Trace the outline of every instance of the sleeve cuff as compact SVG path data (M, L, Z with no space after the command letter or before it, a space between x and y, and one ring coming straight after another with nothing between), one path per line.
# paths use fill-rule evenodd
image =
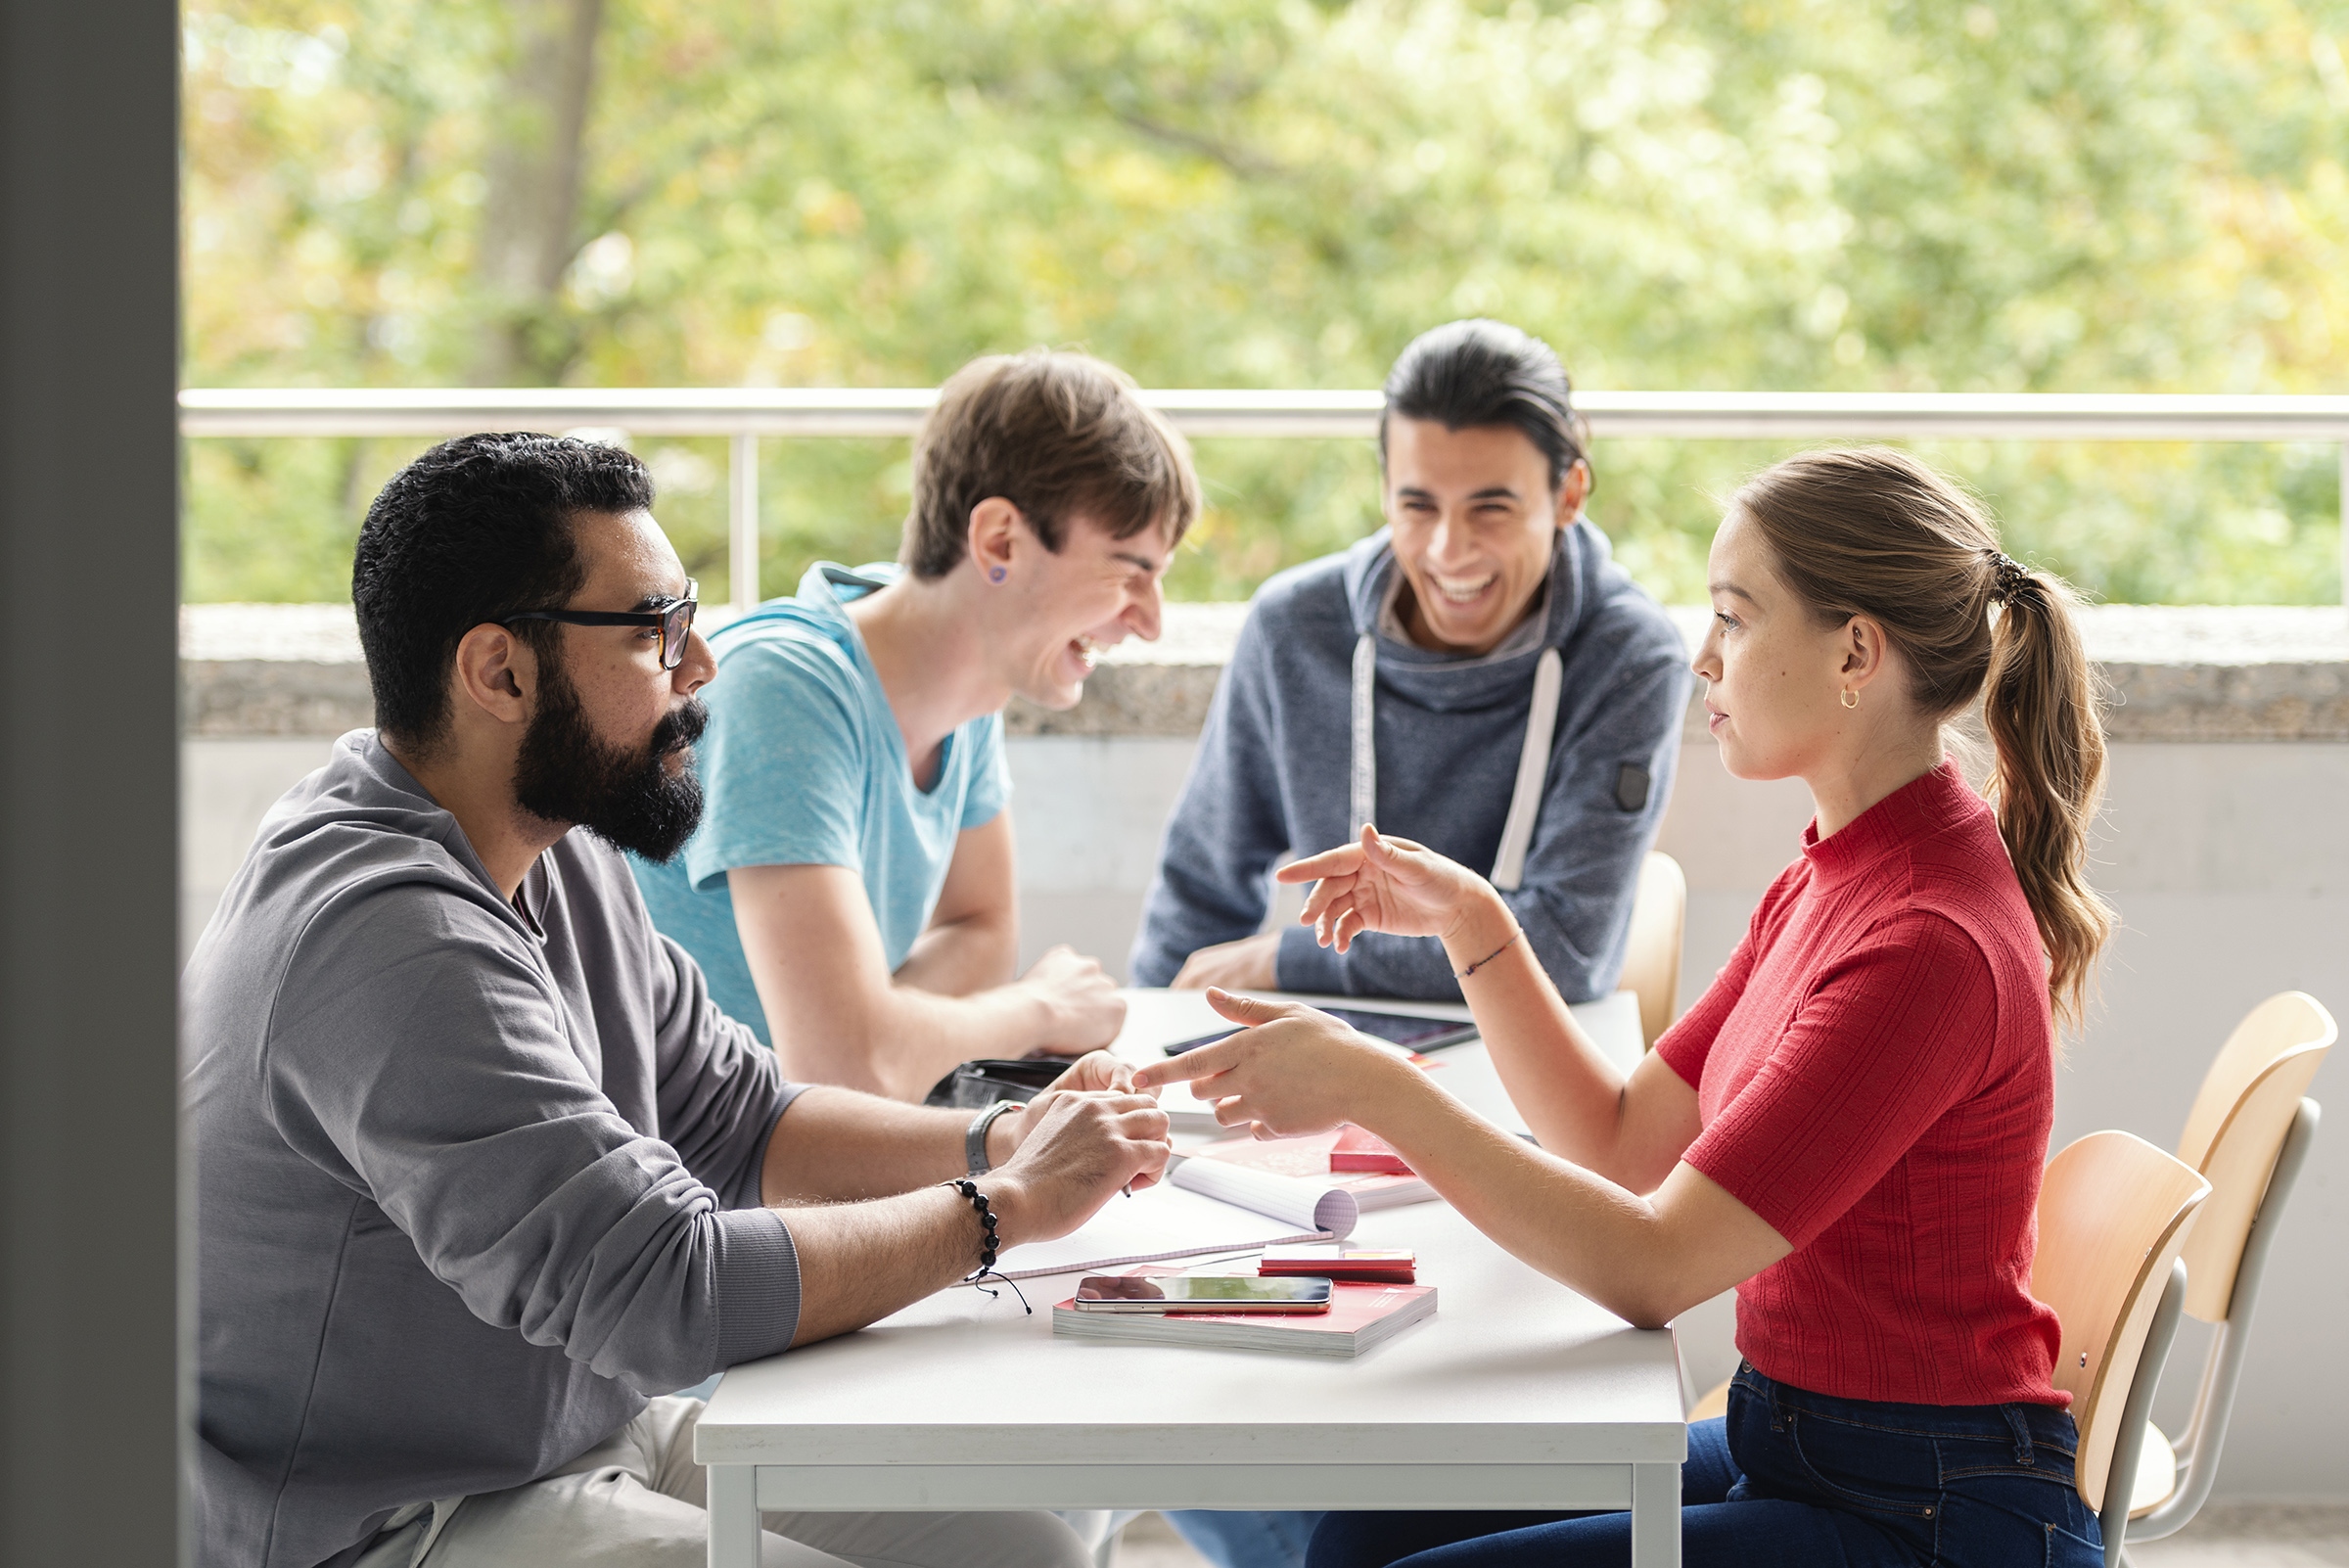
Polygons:
M766 866L835 865L862 873L859 861L849 857L852 852L835 848L822 849L800 845L716 847L699 853L689 847L682 860L692 892L705 895L725 888L729 871Z
M781 1216L772 1210L758 1208L718 1212L715 1216L713 1274L717 1325L716 1371L782 1352L789 1347L796 1332L801 1301L801 1284L794 1241Z

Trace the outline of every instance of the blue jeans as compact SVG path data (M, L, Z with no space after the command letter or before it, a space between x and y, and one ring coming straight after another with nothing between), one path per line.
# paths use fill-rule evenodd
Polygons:
M1742 1364L1731 1384L1727 1418L1692 1425L1682 1478L1682 1547L1684 1568L1804 1568L1931 1564L1961 1568L2102 1568L2099 1527L2073 1487L2075 1426L2068 1412L2038 1405L1933 1407L1832 1399L1774 1382ZM1628 1513L1332 1513L1312 1541L1309 1568L1519 1568L1629 1564L1630 1529Z
M1165 1510L1167 1521L1215 1568L1301 1568L1306 1561L1307 1547L1324 1514L1315 1512L1216 1510Z

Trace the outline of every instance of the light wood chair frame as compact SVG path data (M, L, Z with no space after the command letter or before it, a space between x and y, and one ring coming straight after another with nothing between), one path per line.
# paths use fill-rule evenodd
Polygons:
M1675 858L1661 851L1650 851L1642 860L1635 888L1620 989L1633 991L1638 999L1643 1045L1651 1047L1677 1018L1680 971L1683 947L1687 898L1685 873Z
M2084 1502L2114 1525L2104 1537L2107 1568L2117 1566L2143 1430L2142 1411L2148 1407L2187 1293L2186 1270L2177 1264L2192 1225L2212 1189L2206 1177L2169 1153L2129 1132L2109 1130L2083 1134L2050 1160L2039 1199L2040 1245L2032 1267L2030 1293L2058 1313L2063 1337L2053 1370L2054 1387L2069 1394L2078 1435L2074 1484Z
M2128 1562L2125 1547L2136 1479L2150 1422L2151 1405L2181 1318L2189 1280L2185 1261L2174 1259L2131 1378L2114 1444L2098 1519L2106 1568L2121 1568Z

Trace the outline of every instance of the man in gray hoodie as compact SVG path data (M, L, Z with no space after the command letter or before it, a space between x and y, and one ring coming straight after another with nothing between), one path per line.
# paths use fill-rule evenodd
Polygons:
M1366 821L1491 874L1566 1000L1585 1001L1613 990L1622 965L1637 873L1668 800L1690 679L1679 635L1661 609L1610 558L1606 538L1581 517L1591 477L1567 377L1550 348L1514 328L1482 320L1449 323L1414 340L1389 374L1380 437L1387 528L1347 551L1274 576L1259 592L1222 679L1167 838L1129 964L1134 983L1457 1000L1458 984L1437 940L1364 934L1340 955L1301 927L1260 935L1274 861L1352 841Z
M189 1128L196 1160L199 1256L197 1559L205 1568L703 1562L702 1472L691 1456L699 1402L662 1396L734 1363L856 1328L992 1262L985 1247L1066 1234L1128 1181L1151 1181L1167 1159L1166 1119L1104 1056L1085 1057L1036 1102L982 1120L783 1080L775 1055L712 1004L693 959L653 930L620 851L671 854L700 815L690 753L714 661L692 626L695 589L651 515L650 480L624 451L531 435L448 441L396 475L371 509L358 545L353 593L381 728L353 732L272 810L191 959L184 986ZM766 1563L840 1567L842 1560L1080 1568L1090 1556L1071 1527L1047 1514L767 1516ZM949 1176L983 1187L990 1222Z

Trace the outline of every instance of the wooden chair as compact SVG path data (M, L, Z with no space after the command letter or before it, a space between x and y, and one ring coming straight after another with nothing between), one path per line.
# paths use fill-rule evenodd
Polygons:
M2119 1564L2131 1492L2129 1481L2108 1485L2110 1476L2133 1477L2144 1419L2186 1286L2180 1260L2192 1221L2212 1187L2194 1169L2128 1132L2088 1133L2057 1154L2047 1169L2038 1205L2039 1240L2030 1284L2033 1295L2055 1311L2062 1330L2053 1382L2072 1397L2072 1412L2080 1433L2074 1484L2103 1523L2107 1568Z
M2177 1157L2199 1171L2213 1188L2190 1231L2182 1257L2188 1272L2182 1311L2216 1326L2190 1421L2174 1445L2148 1422L2142 1433L2126 1537L2131 1543L2165 1538L2188 1522L2206 1499L2216 1477L2269 1247L2315 1132L2320 1107L2303 1096L2338 1033L2334 1021L2320 1003L2302 992L2287 992L2269 998L2237 1024L2205 1077L2181 1136Z
M2119 1564L2127 1494L2115 1491L2110 1508L2104 1506L2108 1473L2134 1474L2150 1402L2186 1292L2186 1270L2179 1259L2195 1213L2212 1189L2208 1180L2186 1164L2125 1131L2088 1133L2056 1155L2047 1169L2037 1209L2039 1237L2030 1289L2056 1312L2063 1335L2052 1381L2070 1396L2080 1435L2075 1482L2084 1500L2103 1518L2107 1565ZM1726 1414L1727 1382L1698 1401L1687 1418L1692 1422Z
M1672 855L1652 851L1644 858L1636 886L1626 959L1618 989L1633 991L1638 997L1643 1043L1650 1048L1675 1019L1686 906L1686 883L1681 869Z

